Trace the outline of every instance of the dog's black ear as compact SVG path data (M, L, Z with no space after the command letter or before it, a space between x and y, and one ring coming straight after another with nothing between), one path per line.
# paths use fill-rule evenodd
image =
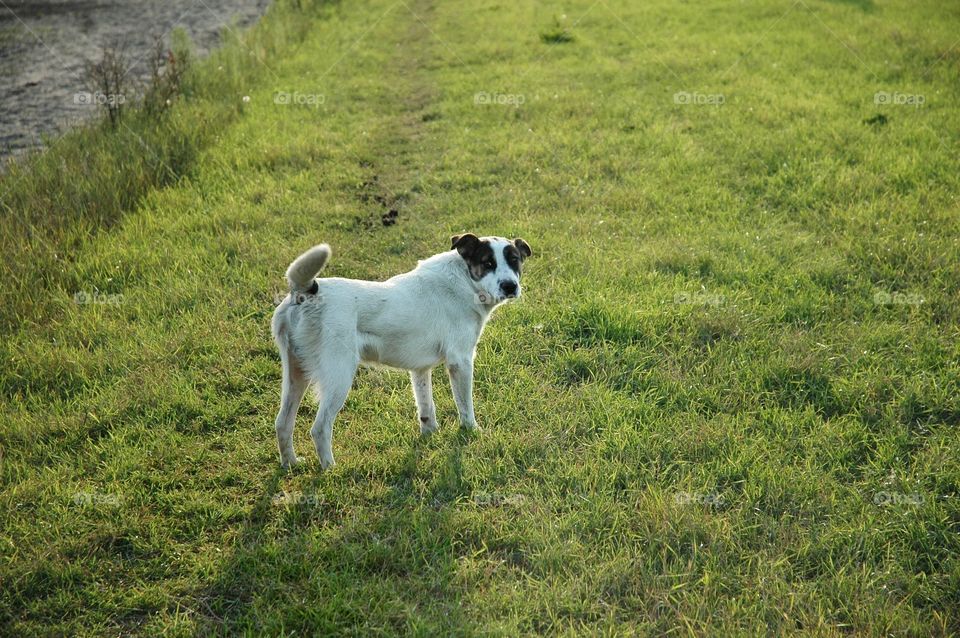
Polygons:
M479 238L473 234L467 232L466 234L451 236L451 249L455 249L465 258L472 254L480 242Z
M521 259L525 259L532 256L532 251L529 245L526 241L521 238L515 238L512 243L517 248L521 255Z

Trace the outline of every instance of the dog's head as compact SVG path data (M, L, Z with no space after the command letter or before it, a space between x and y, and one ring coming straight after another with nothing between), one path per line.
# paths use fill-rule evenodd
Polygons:
M530 247L523 239L510 240L500 237L488 237L480 238L470 233L451 237L452 249L457 251L466 264L469 275L477 289L478 301L486 305L495 305L511 298L520 297L520 281L522 262L533 254Z

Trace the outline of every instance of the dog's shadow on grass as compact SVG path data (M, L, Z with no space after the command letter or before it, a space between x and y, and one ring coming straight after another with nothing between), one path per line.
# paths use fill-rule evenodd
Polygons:
M213 581L197 595L197 635L213 633L303 633L324 635L347 632L457 634L467 630L461 604L462 593L454 588L458 557L455 509L470 490L463 477L462 454L474 436L459 430L452 435L419 438L409 444L405 456L378 484L387 488L366 496L361 488L372 480L359 469L336 468L331 474L320 474L312 458L294 472L310 474L308 490L286 492L283 487L291 478L279 468L266 478L263 492L246 518L229 554ZM330 494L354 493L342 502ZM428 454L431 468L421 467ZM332 489L338 482L343 489Z

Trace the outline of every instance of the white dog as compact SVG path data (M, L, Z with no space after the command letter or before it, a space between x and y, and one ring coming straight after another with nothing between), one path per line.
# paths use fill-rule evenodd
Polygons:
M533 253L525 241L465 234L452 237L452 249L419 262L415 269L380 283L340 278L314 279L332 255L328 245L318 245L299 256L286 271L291 293L275 310L271 327L282 359L282 398L275 424L282 466L289 467L298 462L293 445L293 431L297 409L308 386L316 386L320 406L311 433L323 469L333 466L332 426L346 399L359 363L376 364L409 370L423 435L437 430L436 412L432 394L431 371L438 363L445 362L462 427L477 429L472 398L473 366L476 344L493 309L506 299L519 297L521 263Z

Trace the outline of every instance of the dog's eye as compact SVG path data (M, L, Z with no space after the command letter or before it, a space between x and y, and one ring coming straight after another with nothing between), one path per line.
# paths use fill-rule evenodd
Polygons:
M495 269L496 267L496 262L492 260L490 261L489 261L485 264L487 268L491 269Z

